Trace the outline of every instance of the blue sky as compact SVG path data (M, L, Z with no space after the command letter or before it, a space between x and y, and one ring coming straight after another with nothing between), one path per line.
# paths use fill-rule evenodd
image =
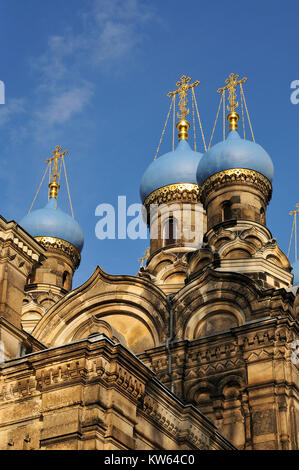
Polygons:
M45 168L45 160L57 144L70 151L66 161L75 216L84 230L85 240L81 265L75 276L74 286L83 283L99 265L109 273L136 274L139 266L137 260L148 244L146 240L98 240L95 235L95 209L99 203L116 204L118 195L126 195L128 204L139 202L139 185L143 173L154 157L169 105L168 91L175 89L175 83L183 73L201 81L196 93L206 139L211 135L219 100L216 90L223 85L226 77L232 72L249 77L244 89L256 139L271 155L275 167L274 192L268 211L268 225L283 250L287 251L291 228L291 218L288 214L298 201L298 139L299 107L290 102L290 83L299 78L298 29L299 5L297 1L209 1L190 0L184 4L177 0L43 0L0 0L0 32L1 56L0 79L6 84L6 104L0 106L0 181L1 187L0 212L6 219L19 221L28 211ZM47 188L44 184L34 208L42 207L47 202ZM171 127L160 149L162 153L171 149ZM59 206L67 209L67 197L62 188ZM222 138L220 123L212 143Z

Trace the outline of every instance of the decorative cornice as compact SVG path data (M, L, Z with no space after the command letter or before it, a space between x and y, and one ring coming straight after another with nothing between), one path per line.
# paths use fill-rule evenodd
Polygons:
M51 250L63 252L65 254L70 257L74 265L75 269L79 266L81 259L80 253L76 247L72 244L62 239L58 238L45 236L35 237L36 242L37 241L44 247Z
M19 253L22 257L26 257L33 265L37 263L43 259L44 252L44 248L40 247L30 235L21 228L16 222L12 221L7 222L4 218L0 216L0 240L1 246L14 247Z
M204 203L208 195L211 191L219 189L222 185L235 183L240 184L254 185L265 195L267 204L268 204L271 199L272 193L272 186L270 181L265 176L258 172L253 170L240 168L235 168L233 169L224 170L213 175L206 179L202 185L200 189L200 194L201 202Z
M159 204L168 203L173 201L180 202L192 202L196 203L200 202L200 193L199 188L197 184L185 183L177 183L175 184L167 185L160 188L154 191L145 199L144 204L148 211L150 204Z

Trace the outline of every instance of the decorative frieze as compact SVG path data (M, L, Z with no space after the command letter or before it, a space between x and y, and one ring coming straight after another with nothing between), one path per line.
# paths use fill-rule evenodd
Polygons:
M206 198L211 191L218 190L222 186L228 184L247 184L253 185L259 189L264 195L268 204L271 199L272 193L272 187L271 183L265 176L258 172L253 170L240 168L235 168L233 169L224 170L213 175L206 179L202 185L200 189L200 198L204 205Z
M148 211L151 204L155 204L160 205L164 203L179 202L189 202L200 203L200 193L199 188L197 184L178 183L164 186L154 191L145 199L144 204Z
M35 240L39 242L44 248L60 252L62 252L71 258L73 264L75 269L79 266L81 258L80 253L76 247L70 243L62 239L51 237L41 236L43 237L35 237Z

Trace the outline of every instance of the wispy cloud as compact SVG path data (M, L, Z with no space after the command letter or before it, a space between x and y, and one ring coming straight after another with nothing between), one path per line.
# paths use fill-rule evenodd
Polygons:
M93 93L91 85L88 83L84 86L75 88L62 92L57 95L51 96L49 102L42 111L38 111L36 115L39 119L51 126L57 124L62 124L69 120L73 115L81 112L84 107L89 101Z
M143 27L145 23L154 20L155 16L150 6L142 0L93 0L79 18L81 22L75 31L70 25L63 33L49 37L46 50L38 57L31 58L32 68L36 82L34 96L28 101L13 100L0 111L0 126L7 124L14 116L21 112L30 111L30 118L18 135L28 135L28 127L33 129L36 140L41 141L42 134L70 121L76 115L83 112L90 103L94 93L95 85L90 78L90 71L96 70L98 74L117 67L133 54L144 39Z
M92 65L112 64L129 57L136 47L141 44L145 36L142 29L145 23L154 20L155 16L151 8L140 0L94 0L90 9L80 16L82 21L80 31L74 31L69 27L63 35L51 36L48 40L48 48L41 56L34 61L35 70L41 77L40 86L50 88L53 84L57 84L66 78L83 77L85 68Z
M8 123L15 116L25 112L24 105L24 100L22 99L17 99L15 98L10 100L5 104L0 106L0 126L2 126Z
M117 59L125 58L141 43L144 38L144 34L142 28L146 22L152 21L155 17L153 11L149 5L136 0L96 0L94 6L94 22L93 35L94 49L92 53L93 58L98 62L107 61L111 62Z

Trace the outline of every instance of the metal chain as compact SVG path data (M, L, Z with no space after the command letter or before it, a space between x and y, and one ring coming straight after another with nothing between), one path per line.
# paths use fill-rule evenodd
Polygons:
M46 174L49 169L49 167L50 163L49 162L46 168L45 172L43 176L40 184L37 191L32 203L28 212L29 215L31 211L38 194L41 187L45 178Z
M214 124L214 125L211 136L208 148L209 151L210 148L214 133L216 125L218 118L221 105L223 98L224 95L222 94L219 105L216 117Z
M204 135L201 122L199 113L198 108L197 102L195 97L194 88L192 88L192 92L194 100L197 113L197 115L200 127L202 138L205 150L206 152L207 150L207 149Z
M291 234L290 239L288 250L288 254L287 256L289 257L291 245L293 235L295 222L295 218L294 217L293 221Z
M173 132L172 147L172 151L174 151L174 147L175 135L175 96L177 95L173 95Z
M154 160L156 160L160 147L165 131L169 117L174 100L173 98L172 98L170 106L165 123L161 136L156 153Z
M242 118L243 127L244 141L246 137L245 134L245 123L244 116L243 101L243 97L241 92L241 102Z
M192 95L192 106L193 122L194 138L194 151L198 150L197 149L196 146L196 137L195 120L195 115L194 106L194 102L193 93Z
M223 103L223 140L227 139L226 138L226 129L225 122L226 124L225 115L225 90L223 90L223 97L222 95Z
M294 216L294 220L295 224L294 222L295 238L295 264L297 261L297 233L296 218L297 213L295 213Z
M243 97L243 98L246 111L249 124L252 136L253 142L255 142L255 140L253 132L251 123L248 111L245 97L242 85L240 82L241 95L242 93Z
M73 206L72 205L70 193L68 181L66 170L65 162L64 160L64 156L62 156L62 160L64 169L64 171L66 182L68 194L70 205L72 216L74 218Z

